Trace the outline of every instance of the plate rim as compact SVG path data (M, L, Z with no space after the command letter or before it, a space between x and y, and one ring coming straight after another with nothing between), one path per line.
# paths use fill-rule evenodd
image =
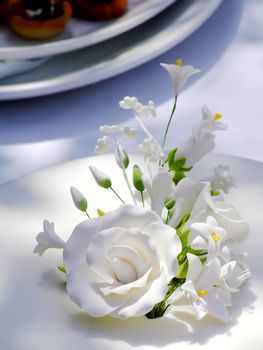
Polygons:
M115 37L128 31L146 22L163 11L178 0L173 0L147 0L147 3L140 3L135 7L141 7L141 11L137 11L135 18L129 15L121 17L108 25L110 26L105 26L93 32L76 37L47 42L31 45L26 45L6 47L0 48L0 59L4 60L21 59L33 59L46 57L52 55L60 54L91 46ZM150 3L154 1L154 3Z
M119 56L114 56L111 60L107 60L107 64L102 68L102 62L62 75L48 79L35 81L36 82L16 83L0 86L0 101L4 101L18 99L23 99L44 96L52 94L64 92L96 83L120 74L139 66L157 57L180 43L193 33L207 21L225 0L193 0L192 6L197 3L204 3L204 7L206 8L206 12L201 14L189 28L180 35L167 36L167 28L173 27L174 23L157 35L162 37L162 47L157 47L151 43L155 41L155 34L148 41L134 47L132 46L125 51L128 60L118 60ZM141 50L142 45L146 53L142 57L136 53ZM135 55L136 60L133 59Z

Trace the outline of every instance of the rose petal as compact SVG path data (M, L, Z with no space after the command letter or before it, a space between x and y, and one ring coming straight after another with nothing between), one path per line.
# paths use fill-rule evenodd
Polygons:
M167 270L168 278L170 281L176 275L178 268L178 264L177 255L181 252L182 248L181 242L179 238L176 233L176 230L167 225L164 225L160 223L153 223L148 225L144 228L144 232L147 232L153 238L157 245L158 251L165 266Z

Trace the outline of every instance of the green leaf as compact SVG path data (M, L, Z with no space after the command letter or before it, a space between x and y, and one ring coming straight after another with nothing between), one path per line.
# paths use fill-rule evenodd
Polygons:
M133 170L133 182L134 186L139 192L143 192L145 189L145 187L142 179L142 175L143 175L141 170L138 165L134 165Z
M186 160L186 158L180 157L182 158L177 158L177 159L173 161L170 167L170 170L175 171L181 170L185 164Z
M167 160L169 167L169 169L172 164L174 160L175 155L177 151L177 148L176 148L172 150L168 153Z

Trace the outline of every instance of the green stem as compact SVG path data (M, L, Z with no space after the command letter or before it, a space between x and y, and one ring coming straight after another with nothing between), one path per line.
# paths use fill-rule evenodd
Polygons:
M144 199L143 192L144 191L139 192L141 193L141 199L143 206L144 208L145 206Z
M168 224L169 220L170 212L170 210L168 210L166 219L165 224Z
M89 219L91 219L91 218L87 211L85 211L85 212Z
M168 122L165 132L162 144L162 150L164 149L166 141L167 136L171 122L176 109L177 101L177 96L175 96L173 108Z
M110 188L112 191L118 198L124 205L125 203L123 200L111 186Z

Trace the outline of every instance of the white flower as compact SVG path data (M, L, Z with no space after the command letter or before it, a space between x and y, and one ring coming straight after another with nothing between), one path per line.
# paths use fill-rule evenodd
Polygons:
M45 220L44 219L43 226L44 231L39 233L36 238L36 239L38 243L33 252L33 253L37 253L41 256L43 255L46 250L50 248L63 249L65 244L65 242L55 233L54 228L54 223L50 223L49 221Z
M171 78L175 93L175 96L178 96L182 90L187 80L193 75L200 72L200 69L195 69L194 67L190 66L185 66L177 64L169 64L161 63L161 66L165 69L166 69L169 74Z
M190 214L202 191L206 187L208 187L208 193L210 193L209 189L210 185L203 182L199 182L189 178L183 178L177 185L174 192L174 196L176 201L175 211L169 223L172 227L176 227L178 225L185 215ZM204 209L204 207L201 208Z
M107 150L110 143L110 140L108 136L102 136L104 137L100 138L97 140L97 144L95 148L95 152L98 153L105 153Z
M190 214L190 217L185 228L189 228L190 224L198 222L206 222L207 216L213 216L217 222L219 226L225 229L231 237L231 241L236 242L241 242L245 240L248 234L249 229L247 224L240 216L235 208L226 204L222 201L217 200L217 198L211 196L211 188L209 183L199 182L189 178L185 178L180 181L176 188L174 193L176 201L175 211L169 223L173 227L177 226L185 215Z
M239 291L239 289L244 282L251 276L250 270L239 265L237 261L232 261L223 265L221 268L219 279L216 283L216 286L220 287L229 293L234 293Z
M143 316L152 309L154 305L163 299L168 289L168 283L176 274L178 267L177 257L181 249L181 243L174 230L162 222L158 215L151 211L140 207L125 205L109 213L102 217L83 222L75 228L64 249L64 264L68 274L67 288L70 298L82 309L92 316L97 317L108 315L112 317L125 319L129 317L136 317Z
M151 186L147 188L148 192L150 196L151 204L151 209L156 212L159 216L161 216L165 201L173 191L175 186L172 180L172 176L171 173L163 171L164 172L157 173L153 178Z
M179 144L178 145L178 150L176 154L177 158L186 158L185 166L190 167L192 166L203 157L214 149L215 145L214 141L215 137L208 129L202 128L199 132L194 134Z
M150 100L148 103L148 105L138 104L135 109L136 114L140 117L157 117L156 109L155 106L154 102Z
M139 104L140 104L137 98L135 97L131 97L127 96L125 97L119 102L119 106L123 109L135 109L138 105Z
M206 223L198 222L191 224L190 229L191 227L191 234L189 238L190 242L190 246L195 249L208 249L207 260L208 261L212 260L217 257L221 257L225 261L229 261L231 257L230 250L224 243L231 237L224 228L218 226L218 224L214 217L208 215Z
M147 105L143 105L136 97L132 97L126 96L124 99L119 102L120 107L124 109L131 109L140 117L156 117L157 115L155 106L154 102L150 100Z
M221 292L221 288L214 287L214 286L220 275L220 264L217 258L215 259L204 265L203 265L198 257L192 254L187 254L188 262L188 272L186 278L186 282L180 287L184 292L187 299L192 305L197 320L201 319L208 314L224 322L229 322L229 315L226 307L228 304ZM175 308L171 307L171 312L176 310L176 298L172 301Z
M118 133L121 131L120 127L119 127L116 125L103 125L99 127L99 130L102 132L111 134Z
M137 133L136 129L128 126L123 126L125 127L121 128L121 132L124 133L122 134L128 138L133 139L136 137Z
M164 159L165 155L160 145L155 139L151 138L147 138L143 140L143 142L138 147L144 154L145 158L151 162L158 162L163 159Z
M203 126L207 129L212 132L216 130L227 130L227 125L221 122L222 116L220 113L213 114L208 108L205 104L202 108L203 122Z
M228 193L232 187L236 186L235 181L231 172L231 170L229 166L223 165L219 165L213 169L215 174L210 180L211 182L211 187L213 191L223 190L226 193Z

